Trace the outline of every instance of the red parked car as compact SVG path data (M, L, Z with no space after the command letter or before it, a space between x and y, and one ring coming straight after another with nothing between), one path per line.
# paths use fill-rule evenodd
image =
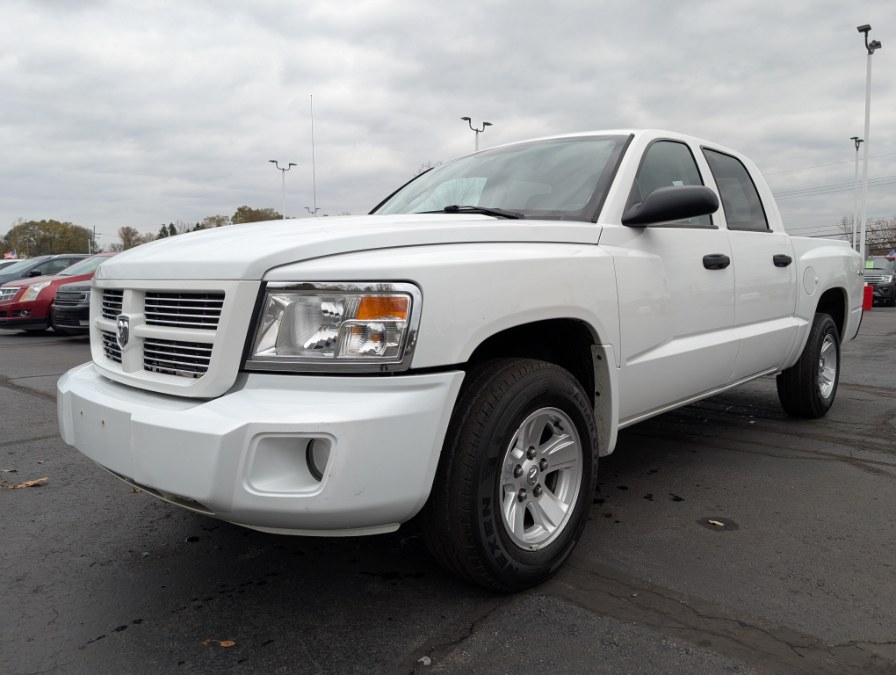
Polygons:
M57 274L26 278L8 282L0 286L0 328L11 329L22 329L28 331L43 331L51 326L51 307L58 287L62 285L91 279L100 263L115 253L104 253L85 258L66 268Z

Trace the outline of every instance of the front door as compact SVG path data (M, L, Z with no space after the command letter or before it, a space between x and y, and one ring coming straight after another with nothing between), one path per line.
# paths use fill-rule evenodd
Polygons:
M621 331L620 384L620 421L624 425L728 384L737 354L738 340L734 327L734 273L731 265L732 253L727 231L714 224L711 215L698 218L645 227L605 226L599 243L614 256L618 290ZM639 202L650 192L658 187L674 185L702 185L703 181L689 146L684 143L660 140L653 143L645 153L629 199L629 205Z

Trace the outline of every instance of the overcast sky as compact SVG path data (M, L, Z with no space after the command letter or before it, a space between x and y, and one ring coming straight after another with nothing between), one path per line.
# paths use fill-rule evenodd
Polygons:
M835 231L841 216L852 216L855 151L850 136L864 136L866 53L857 25L870 23L883 46L873 57L868 217L896 215L896 0L453 0L144 0L132 2L77 0L2 0L0 7L0 234L20 220L54 219L96 228L100 245L115 243L120 225L155 233L163 222L194 223L214 214L231 215L239 205L281 209L281 174L267 160L298 163L286 176L286 215L306 217L316 201L320 214L364 213L426 163L445 161L474 150L474 134L459 117L493 123L479 138L483 147L549 134L609 128L652 127L682 131L723 143L750 156L764 170L791 232L816 234Z

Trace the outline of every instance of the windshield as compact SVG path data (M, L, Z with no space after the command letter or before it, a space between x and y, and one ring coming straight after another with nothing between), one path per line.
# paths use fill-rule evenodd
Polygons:
M879 269L892 271L896 271L896 259L892 260L888 259L885 257L873 257L866 260L866 269Z
M100 264L111 256L103 255L97 255L79 261L71 265L58 273L59 276L72 276L93 273Z
M521 218L536 218L590 220L596 216L628 136L581 136L576 137L527 142L485 151L459 159L421 175L396 192L372 212L379 214L396 214L442 212L448 207L460 206L509 211ZM463 210L448 209L448 212L469 213L471 209Z

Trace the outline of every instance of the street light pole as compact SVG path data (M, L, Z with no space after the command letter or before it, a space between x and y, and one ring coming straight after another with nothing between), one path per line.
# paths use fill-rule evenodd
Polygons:
M313 198L312 202L314 210L313 210L312 215L316 215L318 208L316 204L316 171L315 150L314 127L313 96L313 93L310 97L311 132L312 156L312 169L313 191Z
M854 250L856 249L856 242L858 218L858 204L859 182L858 176L859 156L859 149L864 140L855 136L850 138L854 143L856 155L855 156L854 200L854 212L853 216L851 245Z
M869 42L868 35L871 29L871 25L866 24L857 27L858 32L863 33L867 56L865 111L864 151L863 164L863 191L860 247L859 251L863 262L865 258L865 247L867 220L868 165L870 138L870 103L872 58L874 51L881 48L881 43L876 40Z
M476 128L472 125L471 117L464 117L460 118L464 121L467 121L469 126L471 130L475 132L475 150L478 151L479 149L479 134L484 132L485 128L492 125L492 123L485 121L482 124L482 129Z
M269 163L273 163L278 170L281 171L282 179L282 219L286 219L285 198L285 173L291 169L292 167L298 164L289 162L285 168L280 167L277 160L269 160Z

